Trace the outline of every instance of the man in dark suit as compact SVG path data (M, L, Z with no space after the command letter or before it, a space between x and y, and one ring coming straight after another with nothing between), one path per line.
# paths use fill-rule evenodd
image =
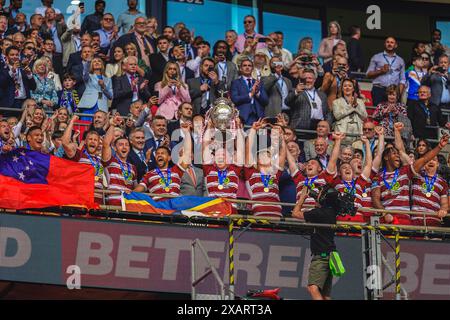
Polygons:
M196 196L203 197L206 193L206 188L205 188L203 171L195 166L191 165L185 170L185 173L182 177L180 187L180 194L184 196Z
M155 54L150 55L150 64L152 72L150 77L150 81L149 85L151 90L153 91L154 85L158 82L162 80L163 76L164 69L166 65L169 60L169 53L168 53L170 46L169 39L164 36L160 36L157 40L158 53L153 53Z
M178 120L170 122L168 125L168 133L171 138L171 140L176 140L176 136L172 137L172 133L177 130L181 128L181 123L190 122L192 122L193 111L193 107L190 103L186 102L181 104L178 108Z
M214 46L213 51L214 59L216 63L216 68L215 70L218 76L220 81L224 83L224 90L229 91L231 87L231 82L239 77L238 71L236 65L230 61L232 57L228 44L222 40L218 40Z
M136 101L139 100L146 102L150 99L151 95L148 89L148 80L145 80L137 75L137 66L138 62L137 57L130 56L125 58L122 65L124 73L122 76L114 77L112 81L114 95L111 107L119 112L123 116L127 116L129 112L131 104Z
M273 57L270 62L273 73L269 76L260 78L267 92L269 99L269 103L266 108L265 113L266 117L274 118L275 117L282 112L289 113L289 108L284 101L288 94L292 89L292 85L291 81L287 78L282 76L283 67L283 63L280 57Z
M180 69L181 78L183 82L187 83L187 80L194 78L195 78L195 72L188 67L186 63L187 59L185 54L183 50L180 46L176 46L172 48L172 51L170 55L172 60L174 60L178 65Z
M62 56L63 52L63 45L61 39L62 34L67 30L67 25L57 17L54 8L47 8L45 12L45 21L42 25L40 31L40 35L41 33L43 39L52 39L54 42L54 52L57 54Z
M81 33L83 34L87 32L88 33L95 31L93 30L98 30L101 26L101 20L103 16L104 10L105 12L106 2L103 0L96 0L95 3L95 12L92 14L90 14L85 17L81 26Z
M187 61L194 59L198 56L197 48L196 48L192 46L192 38L191 33L187 28L183 28L179 31L178 35L178 39L179 39L171 50L170 53L172 53L174 47L181 47L185 55Z
M450 124L442 114L441 109L431 102L431 94L429 86L421 85L418 91L419 99L416 103L408 107L407 112L413 128L413 134L415 138L432 139L437 139L438 137L437 132L435 128L426 128L430 126L437 127L435 126L450 128Z
M48 38L44 40L43 47L43 52L40 56L40 57L45 56L47 56L52 62L54 72L58 74L61 78L63 74L62 54L59 54L55 52L55 44L53 39L52 38Z
M74 75L76 79L76 87L77 92L80 97L82 96L85 90L85 84L83 79L83 75L85 71L89 71L90 65L90 61L92 60L93 56L93 51L91 45L87 45L82 48L81 53L81 63L72 65L70 69L68 69L68 72Z
M430 69L430 72L424 76L422 80L422 84L426 85L431 88L431 93L430 102L432 103L441 109L443 108L448 109L450 108L450 90L449 75L448 71L449 67L449 57L446 55L442 55L439 59L439 64Z
M18 48L14 46L12 46L6 49L6 63L0 71L0 107L7 108L15 108L20 109L24 101L30 97L30 91L36 89L36 83L29 65L22 69L20 59L20 52Z
M245 125L251 125L260 118L264 118L264 109L269 101L266 91L259 79L255 81L252 77L253 63L250 59L244 58L241 62L239 70L240 70L241 77L233 81L231 85L231 99L240 113Z
M156 52L156 47L154 39L146 35L146 17L139 17L135 19L134 26L134 32L125 34L120 37L117 41L115 41L110 51L110 59L112 62L113 58L114 49L119 46L123 48L128 44L131 43L135 44L137 49L138 58L143 60L146 65L150 67L150 63L149 56Z
M137 181L139 182L145 174L145 173L154 168L154 162L152 162L151 153L152 149L148 152L149 150L145 148L145 136L143 128L136 128L131 131L130 136L131 149L128 156L128 161L136 167L137 171Z
M204 115L209 109L211 105L216 99L218 95L218 91L224 87L219 80L217 75L214 70L215 66L214 60L208 57L203 59L200 65L200 76L196 78L188 80L187 83L189 87L189 93L194 109L194 114L200 114Z

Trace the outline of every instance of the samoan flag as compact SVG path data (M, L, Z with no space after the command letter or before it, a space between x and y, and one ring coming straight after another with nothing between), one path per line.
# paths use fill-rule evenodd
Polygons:
M223 198L200 197L194 196L182 196L166 200L158 201L153 200L151 197L142 193L133 192L129 193L122 193L122 209L125 211L172 215L180 214L187 215L204 215L216 217L220 217L229 215L233 213L233 209L231 204Z
M21 210L19 209L33 209L57 206L76 206L90 209L99 207L94 202L94 169L92 166L78 163L35 151L28 150L20 148L4 154L0 154L0 208Z

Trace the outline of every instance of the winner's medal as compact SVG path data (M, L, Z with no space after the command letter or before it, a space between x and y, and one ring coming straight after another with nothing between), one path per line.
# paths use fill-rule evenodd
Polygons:
M267 187L265 187L264 190L264 192L269 192L269 188Z
M437 177L436 173L431 180L430 182L428 175L425 174L424 179L425 177L425 182L422 186L425 191L426 191L425 196L428 198L430 198L434 189L434 184L437 178Z
M224 187L221 183L219 186L218 184L218 189L221 190L225 189L224 188Z

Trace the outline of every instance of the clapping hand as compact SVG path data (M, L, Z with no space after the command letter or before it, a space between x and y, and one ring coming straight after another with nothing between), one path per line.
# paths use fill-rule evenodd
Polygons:
M383 136L384 134L384 128L380 126L376 126L375 129L376 134L379 136Z

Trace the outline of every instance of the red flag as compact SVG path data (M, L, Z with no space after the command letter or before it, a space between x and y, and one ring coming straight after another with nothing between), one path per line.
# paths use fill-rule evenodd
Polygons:
M0 155L0 207L7 209L22 209L41 208L55 206L81 206L89 209L98 207L94 202L94 168L89 165L82 164L34 151L21 149L17 149L6 154Z

